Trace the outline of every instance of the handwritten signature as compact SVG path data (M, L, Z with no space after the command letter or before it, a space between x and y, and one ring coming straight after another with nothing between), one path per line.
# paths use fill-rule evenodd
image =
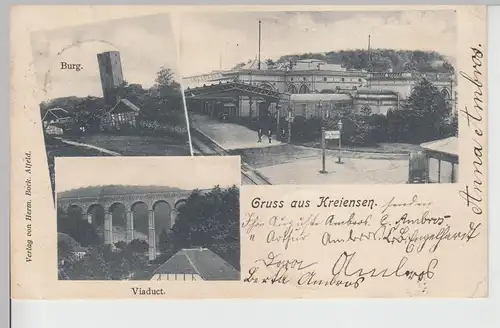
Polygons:
M408 257L405 256L401 258L396 268L392 271L388 268L378 269L374 268L368 269L357 269L355 270L351 269L351 263L355 256L356 252L351 253L343 252L335 262L332 268L332 275L335 276L343 275L347 277L357 276L358 277L378 278L399 277L405 277L411 280L415 278L420 282L426 278L431 280L434 276L434 271L439 263L438 259L434 258L429 262L425 270L421 270L405 269L405 266L408 261Z
M478 43L478 46L469 48L472 52L471 58L472 64L472 77L464 71L459 71L460 76L475 86L472 97L473 108L470 110L466 104L460 111L465 117L468 127L472 132L471 138L473 143L469 152L474 155L472 158L472 181L465 185L465 187L459 191L459 196L465 201L467 206L475 215L479 215L483 214L483 194L486 189L484 183L486 179L485 172L483 154L486 150L483 146L483 140L485 136L483 129L483 116L484 106L483 102L485 95L483 92L483 85L482 81L487 78L482 74L483 55L482 45Z
M343 287L347 288L351 287L356 289L369 278L399 278L403 277L409 280L415 280L420 281L433 279L435 274L434 270L438 267L439 260L434 258L429 261L425 269L407 269L406 265L408 261L408 257L402 257L399 261L395 268L383 267L379 269L375 268L371 268L365 269L361 268L357 269L353 268L352 262L357 252L351 253L343 252L334 263L331 272L331 277L326 279L317 279L317 273L313 270L309 271L303 274L297 281L298 286L304 286Z

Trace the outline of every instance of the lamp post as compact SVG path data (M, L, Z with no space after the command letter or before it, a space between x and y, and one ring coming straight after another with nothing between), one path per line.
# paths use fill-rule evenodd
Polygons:
M276 105L276 139L278 140L282 140L282 135L280 125L280 112L281 106L278 102Z
M320 114L321 116L321 138L322 158L322 168L319 172L323 174L329 173L326 171L326 140L324 122L324 115L322 106L321 101L320 101L318 105Z
M337 164L343 164L341 157L341 139L342 135L343 123L341 119L340 118L337 124L337 125L339 132L339 154Z
M321 130L321 139L322 157L322 168L320 171L321 174L325 174L329 172L326 171L326 152L325 147L326 149L325 140L325 129L322 125Z
M291 139L292 125L293 115L291 106L289 103L288 112L288 118L287 116L288 124L287 141L289 145L291 143Z

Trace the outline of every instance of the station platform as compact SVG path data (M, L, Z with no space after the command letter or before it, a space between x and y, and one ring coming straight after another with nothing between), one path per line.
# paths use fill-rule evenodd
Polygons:
M204 115L198 114L191 114L191 127L199 130L228 151L236 149L257 148L262 148L282 145L283 143L277 140L276 141L276 136L272 136L272 140L270 144L266 135L262 135L262 142L258 143L258 137L257 132L246 127L234 123L226 122L221 122Z

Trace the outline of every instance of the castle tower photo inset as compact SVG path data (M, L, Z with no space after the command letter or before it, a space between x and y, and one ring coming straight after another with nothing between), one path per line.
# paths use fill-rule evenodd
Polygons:
M101 81L103 92L103 96L107 105L113 106L117 101L115 92L116 88L124 82L120 54L118 51L109 51L103 53L97 54L98 63L100 72Z

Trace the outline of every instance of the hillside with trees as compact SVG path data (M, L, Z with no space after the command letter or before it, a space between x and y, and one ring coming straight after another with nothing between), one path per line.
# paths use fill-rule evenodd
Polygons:
M393 72L405 72L412 71L440 73L454 73L453 63L449 59L435 51L404 50L384 49L371 49L371 67L369 58L370 54L367 49L355 49L351 50L332 51L321 53L308 53L284 55L277 59L267 59L263 60L272 67L278 64L285 64L290 67L293 67L295 61L300 60L313 59L326 61L328 63L342 65L345 69L368 70L378 72L386 72L392 69ZM235 68L242 67L243 63L239 63Z
M171 191L180 191L181 189L172 187L164 186L143 186L121 185L108 185L104 186L91 186L79 188L61 192L58 193L58 197L96 197L110 195L124 195L138 193L151 193Z

